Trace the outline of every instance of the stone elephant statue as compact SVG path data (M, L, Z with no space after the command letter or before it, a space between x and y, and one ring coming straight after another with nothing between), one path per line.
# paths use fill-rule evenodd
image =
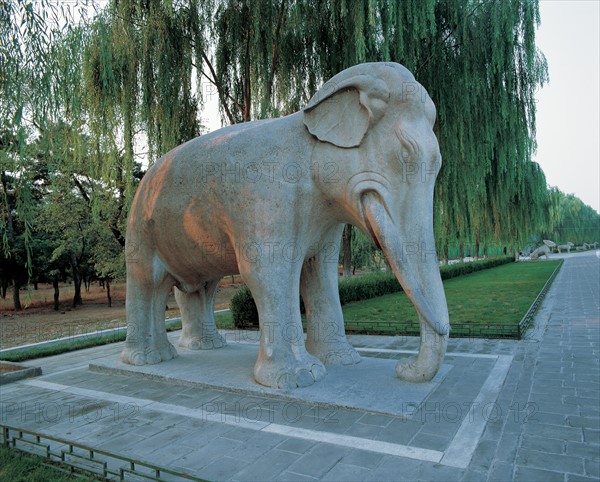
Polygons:
M535 249L530 255L530 259L538 259L542 256L545 256L547 260L549 258L550 248L546 245L545 244Z
M259 314L260 344L253 375L258 383L279 389L311 385L326 375L326 364L354 364L361 359L346 339L337 285L339 241L344 224L349 222L364 231L376 246L382 249L402 287L416 307L420 319L421 341L418 355L397 365L397 376L412 382L430 381L437 372L445 354L450 327L445 295L439 272L433 237L433 189L442 161L433 127L437 113L429 95L406 68L396 63L368 63L346 69L324 84L302 111L278 119L262 120L229 126L190 141L170 151L150 168L141 182L131 208L127 232L127 338L120 360L133 365L153 364L176 357L177 352L167 339L164 323L164 309L169 292L174 285L184 324L178 345L194 349L216 348L226 345L214 326L213 298L221 277L239 273L253 294ZM305 342L300 318L299 291L306 303L307 337Z
M575 246L574 243L570 242L565 243L567 244L559 245L557 247L558 253L560 253L563 251L567 251L565 252L570 253L571 248Z

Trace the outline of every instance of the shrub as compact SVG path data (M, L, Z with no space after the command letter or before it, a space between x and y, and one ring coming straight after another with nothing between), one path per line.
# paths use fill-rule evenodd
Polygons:
M236 292L231 301L231 310L235 327L240 329L247 328L258 328L259 325L257 308L250 291L246 286L241 286Z
M448 279L467 274L495 267L509 263L514 262L514 258L510 256L505 257L490 258L473 262L458 263L453 265L440 266L440 273L443 280Z
M339 291L340 301L342 305L401 291L402 289L394 274L390 272L369 274L340 280L339 285ZM257 308L249 289L245 286L238 289L231 301L231 308L234 324L237 328L259 328ZM470 262L441 266L440 273L443 280L506 264L514 261L514 257L501 257L497 258L490 258L474 262ZM301 303L301 311L304 312L304 307Z
M359 301L376 297L395 292L401 291L401 287L393 273L386 272L384 273L375 273L362 276L342 279L339 283L339 289L340 301L342 305L355 301Z

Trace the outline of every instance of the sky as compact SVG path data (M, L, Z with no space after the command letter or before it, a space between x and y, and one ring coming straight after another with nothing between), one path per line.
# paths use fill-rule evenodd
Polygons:
M536 44L544 54L548 63L550 82L537 92L537 135L538 149L534 159L541 165L550 186L556 186L567 194L572 193L600 213L600 153L599 146L600 124L599 78L600 66L600 1L540 0L541 23L536 36Z

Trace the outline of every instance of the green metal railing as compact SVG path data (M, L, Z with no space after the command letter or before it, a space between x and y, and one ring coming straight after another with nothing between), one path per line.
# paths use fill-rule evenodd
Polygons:
M0 425L2 436L0 442L3 447L16 449L23 452L41 456L52 462L57 462L60 466L52 466L74 474L84 472L108 480L128 481L132 480L165 481L204 481L202 479L174 470L91 447L61 438L24 429L5 425Z

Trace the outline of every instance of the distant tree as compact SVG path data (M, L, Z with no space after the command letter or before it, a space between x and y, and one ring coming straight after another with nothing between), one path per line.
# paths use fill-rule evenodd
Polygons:
M0 196L3 201L0 205L0 214L4 227L3 248L0 252L0 259L2 263L0 270L0 277L2 281L2 294L5 298L8 285L12 283L14 308L17 312L22 309L20 298L20 290L34 273L40 273L39 244L32 221L33 215L40 203L43 191L42 186L45 174L30 156L30 146L26 144L23 148L23 158L19 160L19 166L21 170L16 172L4 171L0 173ZM5 143L0 146L0 153L8 156L7 152L11 147L7 147L6 136ZM28 185L23 189L25 179Z
M382 252L377 250L375 248L367 236L359 230L354 230L351 247L352 265L352 275L358 269L366 268L370 270L375 270L379 271L383 266L376 260L383 258ZM376 258L376 252L379 251L379 256Z
M553 214L553 224L550 230L546 232L546 235L560 244L571 242L578 245L600 241L600 215L592 208L584 203L573 194L565 194L554 187L553 192L556 202Z

